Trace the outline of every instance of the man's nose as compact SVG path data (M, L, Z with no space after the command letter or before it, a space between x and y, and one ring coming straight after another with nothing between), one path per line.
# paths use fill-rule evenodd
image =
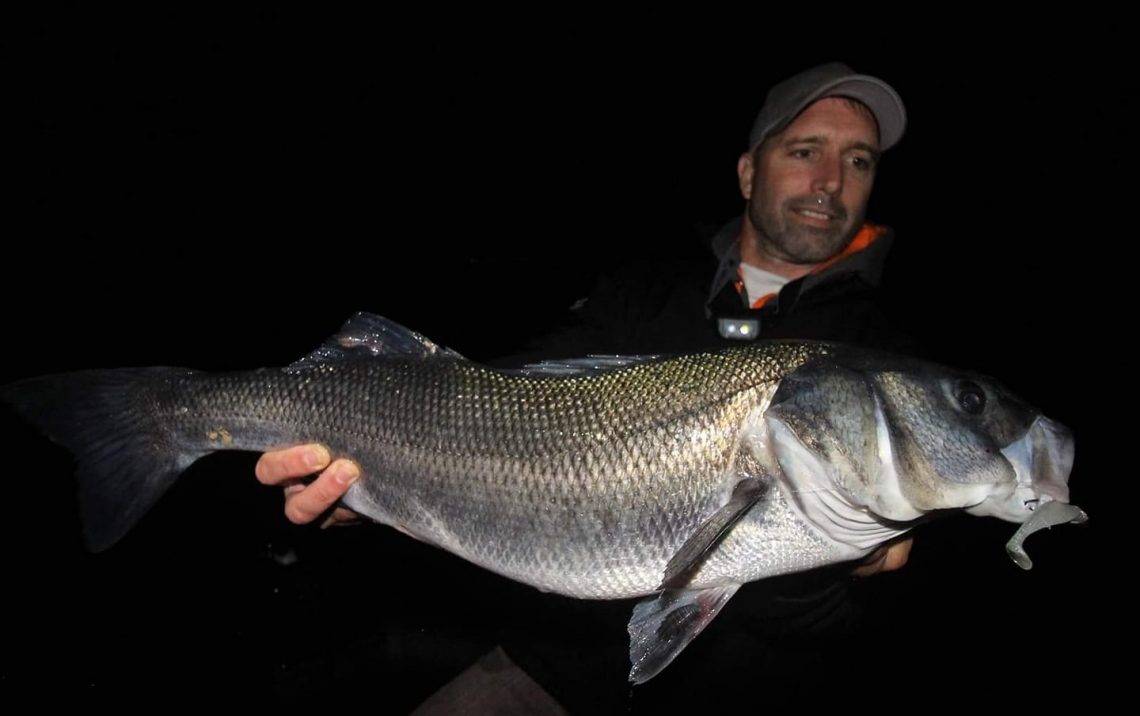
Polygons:
M829 160L817 164L815 174L812 178L812 191L816 193L825 193L831 195L838 194L842 188L842 169L841 162Z

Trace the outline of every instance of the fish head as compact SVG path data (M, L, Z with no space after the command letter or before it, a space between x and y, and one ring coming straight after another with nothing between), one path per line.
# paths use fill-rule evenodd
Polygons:
M1051 501L1069 502L1068 478L1073 464L1074 445L1072 433L989 377L895 356L845 351L838 347L783 378L765 415L781 470L805 495L824 490L829 483L849 505L888 521L909 522L937 510L957 509L1019 523L1027 521L1039 506Z
M997 517L1011 522L1024 523L1041 504L1051 501L1069 502L1068 480L1074 459L1074 439L1068 428L1046 416L989 377L930 366L922 371L883 371L873 375L890 436L901 491L910 503L922 511L960 508L973 515Z

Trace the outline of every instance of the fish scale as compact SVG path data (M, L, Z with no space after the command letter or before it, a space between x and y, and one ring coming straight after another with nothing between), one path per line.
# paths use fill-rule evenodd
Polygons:
M180 431L188 450L201 441L194 437L223 428L234 437L233 448L259 450L302 442L320 442L360 463L366 477L347 494L345 504L379 522L395 525L492 570L543 589L580 597L611 598L644 595L658 588L664 564L732 485L731 462L745 412L751 409L756 385L767 385L811 355L802 345L786 345L783 356L743 349L721 355L700 354L673 361L644 363L600 375L537 379L511 375L457 360L441 359L430 364L407 358L327 364L291 372L239 374L182 373L169 384L167 415L194 413L199 420ZM472 522L471 512L497 517L488 523ZM682 435L689 449L675 449Z
M631 681L642 682L665 668L745 582L862 557L936 511L957 509L1023 523L1009 549L1019 564L1029 566L1020 541L1045 526L1083 518L1083 512L1068 503L1067 481L1073 458L1071 434L988 378L901 357L819 342L772 341L715 352L666 357L594 357L503 371L475 364L386 319L361 313L311 355L286 368L215 374L176 368L123 369L42 376L1 388L0 397L77 455L81 514L90 547L104 549L122 537L194 460L215 450L264 450L315 441L360 464L363 474L342 499L346 507L494 571L543 590L584 598L644 597L629 620Z

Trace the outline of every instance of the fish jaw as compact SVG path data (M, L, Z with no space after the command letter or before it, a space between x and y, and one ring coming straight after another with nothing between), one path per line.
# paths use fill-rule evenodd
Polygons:
M1074 441L1071 433L1064 425L1040 415L1022 437L1000 451L1015 471L1016 481L996 485L994 491L979 503L965 509L968 513L980 516L992 516L1012 522L1025 523L1039 506L1051 501L1069 503L1068 479L1074 459Z

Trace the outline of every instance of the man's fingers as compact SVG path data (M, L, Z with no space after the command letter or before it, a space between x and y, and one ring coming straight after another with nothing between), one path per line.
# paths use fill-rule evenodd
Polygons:
M310 444L266 452L259 459L255 468L255 473L259 481L267 485L277 485L288 480L298 479L318 472L328 466L331 459L328 449L318 444Z
M852 571L853 576L864 577L884 572L893 571L899 569L905 565L908 559L913 543L911 538L906 539L877 549L861 564Z
M331 508L343 495L360 474L358 466L350 460L340 459L335 462L314 481L300 490L287 488L285 510L286 517L291 521L298 524L304 524L312 521Z
M343 526L358 523L361 519L359 514L349 509L337 507L322 523L320 528L324 529L335 526Z
M304 524L315 520L334 506L360 474L360 468L350 460L342 459L332 463L328 449L317 443L267 452L260 457L255 469L256 478L265 485L279 485L284 487L286 517L294 523ZM299 480L322 470L321 474L308 485ZM345 517L354 513L343 511L345 515L337 515L336 522L349 521Z
M882 571L893 571L901 568L907 563L911 549L913 545L913 539L908 539L893 544L888 548L887 553L883 562Z

